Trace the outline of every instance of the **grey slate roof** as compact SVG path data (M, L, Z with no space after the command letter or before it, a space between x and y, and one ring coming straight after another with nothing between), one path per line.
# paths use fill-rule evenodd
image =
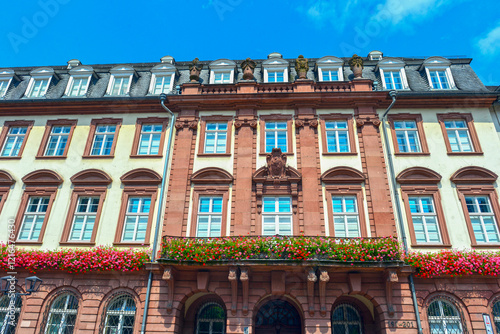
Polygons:
M445 91L451 94L458 92L491 92L492 90L484 86L470 66L471 59L463 58L461 59L450 59L451 63L450 67L457 89ZM406 62L405 70L409 87L411 92L429 92L430 88L425 71L421 66L425 59L405 58L398 58ZM149 95L149 88L152 75L151 68L161 63L137 63L135 64L127 64L135 69L137 76L132 82L129 94L132 97L141 97ZM0 101L23 100L29 99L24 96L31 77L29 73L37 67L18 67L13 69L16 75L6 94ZM110 69L118 64L106 64L104 65L92 65L96 77L91 81L86 96L88 98L107 98L106 91L110 77ZM36 99L72 99L64 95L70 77L67 66L53 66L58 79L54 76L47 91L45 97ZM376 68L378 61L364 59L363 77L378 82L377 89L382 91L383 87L379 72ZM189 62L175 62L176 72L174 87L189 82ZM212 61L201 61L203 68L200 75L200 83L208 85L210 72L209 65ZM318 58L309 59L309 70L306 77L313 80L318 80L317 70L315 65ZM262 60L254 60L257 64L254 73L257 82L263 83L263 75ZM348 64L349 58L343 58L344 62L343 70L344 78L347 82L353 79L353 74ZM296 59L286 59L289 63L289 82L296 81L297 75L294 67ZM241 60L236 60L237 67L235 74L236 81L242 80Z

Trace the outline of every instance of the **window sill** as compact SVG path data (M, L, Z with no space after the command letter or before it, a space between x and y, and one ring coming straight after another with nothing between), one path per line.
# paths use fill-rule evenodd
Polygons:
M262 153L263 152L259 153L259 156L268 156L266 155L271 154L271 152L266 152ZM292 156L295 154L292 152L281 152L284 154L288 156Z
M346 155L355 156L359 154L356 152L323 152L322 155L327 156L342 156Z
M414 248L450 248L453 246L450 244L411 244L411 247Z
M36 241L20 240L16 240L15 245L41 245L44 243L41 241Z
M82 158L85 159L113 159L114 157L114 155L83 155Z
M471 247L474 248L493 248L498 249L500 247L500 243L487 243L483 244L472 244Z
M61 156L36 156L35 159L45 159L60 160L65 159L68 157L65 155Z
M149 243L145 243L137 242L136 243L132 242L115 242L114 241L113 246L122 247L149 247L150 245Z
M131 157L129 158L137 158L141 159L148 158L161 158L164 156L162 155L157 155L159 154L153 155L140 155L134 154L129 156Z
M0 160L18 160L22 158L21 156L2 156L4 157L0 157Z
M197 156L200 157L230 157L231 155L231 153L198 153Z
M87 242L69 241L64 241L59 242L60 246L64 246L79 247L90 247L95 246L95 242Z
M430 156L430 152L395 152L394 154L397 156Z
M468 155L475 156L480 156L484 154L483 152L447 152L448 155L453 156L464 156Z

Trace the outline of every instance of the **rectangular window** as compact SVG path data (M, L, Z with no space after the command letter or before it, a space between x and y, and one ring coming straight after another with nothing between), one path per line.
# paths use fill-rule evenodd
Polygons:
M325 126L327 149L328 152L334 152L338 153L343 152L350 152L349 134L348 125L348 121L325 121Z
M11 80L12 79L0 79L0 98L4 96L6 94L9 84Z
M322 80L320 81L339 81L338 70L323 70L323 69L321 70L322 76Z
M218 197L200 197L199 202L197 218L197 224L196 237L221 237L222 221L222 210L223 196Z
M471 142L471 138L470 138L467 124L465 120L445 120L444 122L448 138L451 148L451 152L473 152L473 148Z
M97 125L95 131L94 139L91 151L91 155L96 156L102 156L111 155L112 148L115 136L117 125L115 124L103 124L101 125Z
M292 226L292 216L291 197L263 197L262 202L262 208L263 230L262 235L293 235Z
M20 151L26 135L28 131L28 126L10 126L7 135L5 139L1 154L2 157L12 157L19 156Z
M227 136L227 132L228 126L227 122L222 123L218 123L206 122L205 136L204 153L226 153Z
M287 152L287 121L281 122L265 122L265 152L270 153L273 148L280 148L283 153Z
M280 82L284 82L284 72L283 70L279 70L277 71L267 71L268 75L268 81L269 83Z
M32 79L33 81L30 92L26 95L29 97L34 98L39 97L43 97L46 93L49 84L50 78L47 78L43 79Z
M450 89L450 87L447 76L445 70L429 70L429 72L431 80L432 88L435 89Z
M148 224L151 201L151 197L129 197L128 200L123 230L122 242L130 242L145 241Z
M171 75L163 75L161 76L155 75L155 81L153 90L153 94L158 95L162 93L167 93L170 91L171 83Z
M97 215L99 205L100 197L92 197L80 196L75 210L71 231L69 237L69 241L90 241L92 237L92 234Z
M465 196L465 201L475 238L477 243L485 243L500 242L499 230L491 204L488 196Z
M385 88L388 89L403 89L403 85L402 83L400 71L392 71L384 70L384 76Z
M214 83L230 83L230 72L217 72L219 73L215 73L214 79Z
M72 80L72 84L68 92L68 96L76 97L79 96L83 96L86 94L89 81L89 77L73 77Z
M31 241L39 239L40 233L45 220L45 216L50 202L50 197L37 197L33 196L29 198L29 200L25 212L23 216L19 235L17 240L26 240Z
M415 236L417 243L441 243L441 239L437 215L432 197L428 196L423 197L411 196L408 199Z
M400 153L410 153L422 152L418 134L418 131L416 122L412 120L398 120L394 121L394 125L398 147Z
M110 95L117 96L121 95L125 95L128 93L129 89L130 80L130 76L114 76L113 83Z
M160 146L162 133L163 129L163 124L142 124L137 154L140 155L158 155Z
M361 236L357 203L357 199L356 196L338 196L332 195L333 220L335 233L335 237L359 237Z
M65 152L66 146L73 126L67 125L69 126L53 126L52 125L45 152L44 156L63 156Z

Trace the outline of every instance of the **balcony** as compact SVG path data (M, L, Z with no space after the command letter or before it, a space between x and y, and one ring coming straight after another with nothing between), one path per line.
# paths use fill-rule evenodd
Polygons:
M240 236L209 238L196 238L163 236L161 255L159 262L165 264L198 265L209 266L226 265L310 265L334 266L379 267L398 266L402 265L402 253L398 241L393 237L379 238L339 238L315 236Z

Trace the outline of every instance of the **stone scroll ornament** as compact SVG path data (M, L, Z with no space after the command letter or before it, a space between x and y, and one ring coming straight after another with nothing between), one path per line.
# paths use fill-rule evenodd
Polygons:
M299 56L296 60L295 67L297 74L298 72L299 78L300 79L307 79L307 71L309 70L308 59L303 56L304 55L299 55Z
M243 71L243 80L254 80L254 70L256 67L256 63L249 58L247 58L241 63L241 67Z
M190 73L190 81L194 83L199 82L200 77L200 73L203 67L203 65L201 64L199 64L199 59L197 58L195 58L192 62L189 67Z
M362 71L364 67L363 64L363 59L359 56L356 54L354 54L350 60L348 62L352 71L353 71L354 76L355 80L357 78L362 78Z
M268 175L273 178L281 178L285 177L287 156L282 153L281 149L277 148L273 148L271 153L266 156L267 167L268 171Z

